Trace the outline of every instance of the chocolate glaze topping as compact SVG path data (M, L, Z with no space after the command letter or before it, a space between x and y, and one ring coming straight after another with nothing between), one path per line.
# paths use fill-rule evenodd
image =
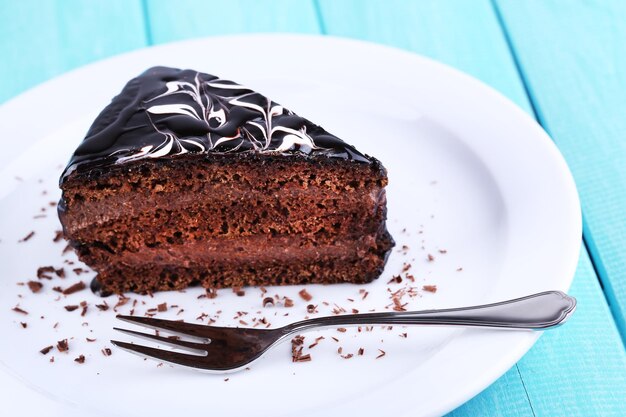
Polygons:
M127 83L123 90L97 117L84 139L71 158L61 178L61 183L73 172L88 172L93 169L148 158L166 158L188 153L238 153L247 152L330 157L365 163L374 163L376 159L368 157L325 130L256 92L233 82L200 72L163 67L153 67Z

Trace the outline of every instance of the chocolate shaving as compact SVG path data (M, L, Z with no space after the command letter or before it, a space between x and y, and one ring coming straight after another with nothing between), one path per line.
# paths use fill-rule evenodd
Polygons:
M209 299L213 299L217 297L217 290L216 290L212 288L207 288L206 291L206 297Z
M288 308L295 306L293 300L287 297L284 297L284 306Z
M80 364L83 364L85 361L85 356L81 354L80 356L74 359L74 361Z
M306 309L309 314L317 313L317 306L312 304L308 304Z
M62 291L63 295L69 295L85 289L86 287L85 283L82 281L80 281L75 284L74 284Z
M377 359L381 358L386 355L386 352L380 349L377 350L381 353L375 358Z
M344 359L349 359L353 357L354 355L351 353L349 353L345 355L342 355L340 356Z
M272 306L274 306L274 299L271 297L265 297L263 300L263 307Z
M88 310L88 305L86 301L82 301L80 304L81 308L82 306L81 316L85 316Z
M81 275L83 273L88 272L88 271L82 268L78 267L76 268L74 268L73 271L76 275Z
M308 293L306 289L303 289L298 293L302 299L306 301L310 301L313 297Z
M55 235L53 239L53 242L59 242L64 236L63 231L59 230L57 230L56 232L55 230Z
M63 307L69 312L73 311L79 308L79 306L77 305L67 305Z
M439 249L438 252L442 254L446 254L447 252L447 250L443 249Z
M57 342L57 348L59 352L65 352L69 350L69 346L67 338L62 340Z
M436 259L435 258L432 254L428 254L427 256L427 260L430 262L432 262Z
M72 248L68 243L64 248L62 252L62 255L64 255L72 250Z
M27 328L28 324L24 322L20 322L20 324L23 328Z
M59 286L56 286L52 288L52 290L60 293L63 293L63 288Z
M423 290L428 292L435 293L437 292L437 286L435 285L424 285L422 288Z
M109 309L109 305L105 302L107 301L103 301L103 304L96 304L96 308L97 308L101 311L105 311Z
M101 350L102 354L105 356L111 356L112 354L112 352L110 348L105 348Z
M360 357L361 356L364 354L364 348L359 348L357 353Z
M341 327L336 329L338 330L336 331L343 333L344 333L348 330L345 328Z
M241 296L245 296L245 290L239 287L233 287L232 291L238 296L241 297Z
M397 276L393 276L388 282L388 284L394 283L398 283L398 284L402 282L402 277L399 275L395 275Z
M55 272L55 268L52 266L42 266L44 267L39 267L37 270L37 277L40 279L47 279L51 280L52 276L47 274L50 273Z
M52 345L45 347L39 351L44 355L48 354L53 348L53 346Z
M15 306L12 310L16 312L21 314L28 315L28 312L22 309L18 306Z
M32 238L35 234L34 230L33 232L32 230L31 232L27 234L24 238L21 239L17 242L20 243L25 242Z
M94 338L86 338L86 341L89 342L94 342L98 339Z
M43 285L42 283L35 281L28 281L27 284L29 288L33 293L37 293L38 292L42 289Z
M119 295L118 297L118 301L114 307L113 308L114 311L117 312L117 308L122 306L126 304L130 301L130 298L122 295Z
M292 362L304 362L312 360L310 354L303 355L302 353L304 341L304 336L298 335L291 340L292 348Z
M65 272L64 268L60 267L62 268L55 269L54 271L57 276L61 278L65 278L66 275Z
M163 312L167 311L168 307L166 302L160 304L158 304L157 307L158 312Z

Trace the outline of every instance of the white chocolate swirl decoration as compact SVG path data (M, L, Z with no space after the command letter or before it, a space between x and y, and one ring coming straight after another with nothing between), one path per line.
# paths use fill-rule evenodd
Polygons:
M375 159L361 153L335 136L259 93L236 83L192 70L183 70L165 67L153 67L131 80L94 121L85 138L75 152L61 178L61 183L74 171L84 172L112 165L150 158L169 158L188 153L222 154L248 152L263 154L270 153L283 155L324 156L364 163L377 163Z

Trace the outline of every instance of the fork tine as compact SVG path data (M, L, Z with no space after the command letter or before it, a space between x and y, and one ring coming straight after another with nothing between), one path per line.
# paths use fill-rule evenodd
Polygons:
M111 343L118 347L133 353L159 360L175 364L196 368L205 369L201 360L199 360L199 356L155 348L119 341L111 340Z
M140 332L132 330L125 329L114 327L114 329L123 333L131 335L150 340L154 340L159 342L173 347L178 348L182 347L194 351L201 352L205 357L207 353L206 349L207 345L200 343L191 342L150 334Z
M121 315L117 315L116 317L121 320L132 323L159 330L166 330L169 332L180 335L196 337L203 339L211 338L217 336L216 332L218 332L222 329L218 327L198 324L188 323L181 321L175 321L160 319L145 317Z

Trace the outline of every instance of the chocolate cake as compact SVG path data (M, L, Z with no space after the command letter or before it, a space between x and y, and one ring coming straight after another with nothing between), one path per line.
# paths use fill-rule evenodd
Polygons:
M58 211L65 235L81 260L99 273L93 285L103 293L146 292L180 289L197 284L210 288L316 283L367 283L379 276L394 242L385 227L387 172L378 160L364 154L318 126L247 87L197 71L155 67L132 79L98 116L70 160L60 179L62 195Z

